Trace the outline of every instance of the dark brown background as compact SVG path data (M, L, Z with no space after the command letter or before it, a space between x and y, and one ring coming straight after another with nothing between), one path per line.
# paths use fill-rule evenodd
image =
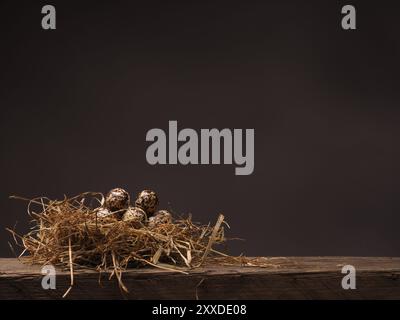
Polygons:
M202 2L196 5L187 2L151 1L139 4L129 1L63 1L49 1L57 8L57 31L45 31L40 28L42 1L1 1L0 135L1 143L0 256L11 256L7 241L11 240L4 228L18 222L18 231L27 231L25 203L7 199L12 194L33 197L43 195L59 198L89 190L105 192L112 187L121 186L134 193L145 187L159 191L163 206L173 208L176 213L192 213L196 221L214 221L219 212L224 212L232 228L228 235L245 238L244 242L235 241L230 244L231 252L252 255L400 255L399 171L399 51L400 47L399 8L389 1L351 1L357 8L358 31L344 31L340 28L341 8L347 1L291 1ZM151 127L167 128L168 120L178 120L179 128L256 128L255 171L252 176L234 176L234 166L149 166L145 159L145 134Z

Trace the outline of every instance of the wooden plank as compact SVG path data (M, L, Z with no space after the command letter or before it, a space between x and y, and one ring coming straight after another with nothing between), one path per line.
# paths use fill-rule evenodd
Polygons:
M209 265L189 271L188 275L152 268L134 269L126 271L123 275L123 281L130 293L122 295L115 279L109 281L107 275L103 275L99 286L99 273L89 270L80 270L75 272L75 285L67 297L69 299L211 299L400 299L400 258L380 257L277 257L273 258L259 258L270 264L268 268ZM67 270L57 270L56 283L56 290L44 290L41 286L42 275L40 266L27 265L16 259L0 259L0 299L60 299L69 286L70 276ZM348 263L356 268L356 290L344 290L341 286L342 277L341 268Z

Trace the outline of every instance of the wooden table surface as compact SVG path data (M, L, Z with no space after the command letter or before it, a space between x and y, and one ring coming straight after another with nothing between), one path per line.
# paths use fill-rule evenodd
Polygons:
M125 272L122 279L130 294L122 295L115 278L110 280L104 273L99 286L99 273L89 270L75 271L74 286L66 298L71 299L185 299L348 299L400 299L400 257L271 257L260 259L271 265L267 267L251 267L208 265L188 271L188 275L153 268L131 269ZM60 299L70 285L70 275L68 271L57 270L55 290L44 290L41 285L42 277L41 266L25 264L16 259L2 258L0 262L0 299ZM356 270L356 289L343 290L341 283L344 276L341 272L344 265L353 265Z

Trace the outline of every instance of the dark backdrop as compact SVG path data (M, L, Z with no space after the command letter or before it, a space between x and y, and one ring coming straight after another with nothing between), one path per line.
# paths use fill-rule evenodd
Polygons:
M7 241L12 240L4 229L18 221L17 229L23 233L28 228L25 203L7 199L10 194L32 197L43 195L56 198L89 190L105 192L115 186L125 187L133 194L144 188L152 188L159 192L162 206L171 208L178 213L192 213L195 221L215 221L218 213L223 212L232 227L227 235L246 239L229 243L231 253L253 255L398 255L400 251L399 178L399 51L400 47L399 8L389 1L247 1L233 2L143 1L139 4L132 1L1 1L0 139L1 143L0 256L11 256ZM255 128L255 172L250 176L235 176L233 166L149 166L145 158L145 133L155 127L167 128L168 120L178 120L179 128ZM357 9L357 31L343 31L340 26L341 6L352 3ZM41 30L41 7L49 2L57 8L57 31Z

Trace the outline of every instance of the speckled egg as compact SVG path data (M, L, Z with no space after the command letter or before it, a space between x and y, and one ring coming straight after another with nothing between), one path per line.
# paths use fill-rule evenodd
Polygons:
M113 214L110 210L104 207L100 207L96 209L96 214L98 218L111 217Z
M154 191L150 190L144 190L139 193L135 202L136 207L138 207L142 209L146 212L148 216L150 216L156 211L158 204L158 199L157 195Z
M122 220L125 221L133 220L141 222L146 220L146 213L141 208L135 207L129 207L125 213L124 214Z
M130 204L130 197L128 193L123 189L119 188L115 188L115 189L110 190L108 194L106 195L105 204L106 208L113 212L117 211L121 211L116 214L120 217L122 217L124 210L128 208Z
M136 228L138 228L142 227L146 219L146 213L141 208L135 207L129 207L124 214L122 218L122 220L129 223Z
M150 227L154 227L160 224L172 223L172 215L166 210L160 210L156 212L155 215L149 218L148 225Z

